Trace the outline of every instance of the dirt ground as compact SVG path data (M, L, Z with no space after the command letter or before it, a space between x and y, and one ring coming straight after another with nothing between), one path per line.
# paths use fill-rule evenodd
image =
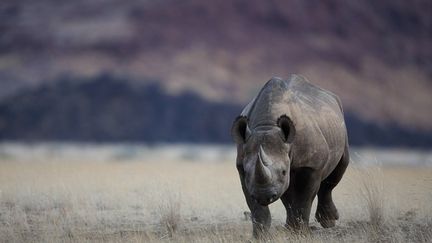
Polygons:
M118 158L113 160L80 158L79 154L72 158L52 155L38 157L34 160L0 157L0 241L9 242L85 242L89 241L120 242L243 242L251 240L251 224L244 213L249 211L244 200L234 162L227 160L215 162L179 160L158 161L154 159L139 158L124 160ZM352 165L333 194L340 214L337 226L331 229L323 229L314 218L315 201L311 217L311 234L295 234L284 229L285 211L280 201L271 204L272 219L271 242L295 241L300 242L432 242L432 167L416 167L366 166Z

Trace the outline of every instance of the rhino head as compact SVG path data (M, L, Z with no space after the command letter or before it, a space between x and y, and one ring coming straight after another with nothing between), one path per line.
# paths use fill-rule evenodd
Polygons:
M271 125L259 126L250 130L248 123L248 118L243 116L237 118L232 127L232 136L239 148L239 154L237 162L237 167L241 175L244 179L244 185L252 199L264 206L276 201L288 188L289 184L290 166L291 161L289 155L290 149L295 133L295 129L292 120L285 115L280 117L275 125Z

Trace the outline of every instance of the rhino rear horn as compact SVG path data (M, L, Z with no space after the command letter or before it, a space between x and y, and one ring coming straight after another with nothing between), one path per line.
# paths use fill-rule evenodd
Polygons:
M281 129L283 137L285 142L290 143L292 142L295 136L296 130L293 122L287 115L283 115L278 119L277 124Z
M267 166L271 165L272 164L272 160L271 159L265 152L261 144L259 148L259 152L258 154L259 158L264 165Z
M250 134L250 130L248 126L248 121L247 117L243 116L238 116L240 117L237 117L232 126L231 133L233 139L236 143L240 144L245 143L246 139L249 135Z

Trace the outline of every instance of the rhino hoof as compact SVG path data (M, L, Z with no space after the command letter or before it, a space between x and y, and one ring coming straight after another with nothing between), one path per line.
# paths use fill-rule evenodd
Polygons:
M327 228L334 227L336 223L336 220L323 220L319 221L319 222L323 228Z
M326 208L320 207L317 212L316 214L316 218L323 228L327 228L334 227L336 223L336 220L339 219L339 215L336 208L334 207L330 208Z

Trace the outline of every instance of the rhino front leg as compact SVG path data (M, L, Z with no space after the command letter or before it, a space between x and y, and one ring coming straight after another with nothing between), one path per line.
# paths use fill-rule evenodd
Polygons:
M317 176L316 177L317 172L310 168L301 168L291 172L290 177L291 175L290 185L287 191L282 195L281 199L286 209L287 212L286 227L295 230L309 230L309 220L311 209L312 203L317 193L320 186L320 181Z
M248 206L251 212L251 218L253 226L253 234L254 238L259 239L264 238L268 236L268 231L271 225L271 215L268 206L263 206L257 203L250 195L246 187L245 180L245 174L243 166L242 167L243 153L242 146L238 145L237 148L237 156L236 165L239 175L243 192Z
M270 211L268 206L263 206L259 204L254 200L252 198L247 191L242 173L240 173L240 178L243 192L248 206L251 212L251 218L253 226L253 234L254 238L259 239L264 238L268 236L268 231L271 225L271 216Z
M251 209L252 222L253 226L253 234L254 238L260 239L261 238L266 238L268 235L268 231L271 225L271 215L268 206L262 206L256 203L254 203L248 207Z

